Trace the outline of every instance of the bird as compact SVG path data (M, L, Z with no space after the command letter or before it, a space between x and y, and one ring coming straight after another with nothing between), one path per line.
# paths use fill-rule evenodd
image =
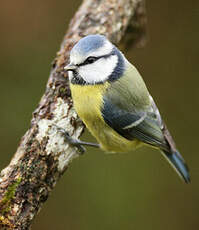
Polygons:
M96 139L99 144L87 143L80 140L76 141L69 137L70 142L75 145L81 144L99 147L106 152L128 152L138 148L144 145L150 146L160 150L162 154L168 161L178 174L186 183L190 183L190 178L188 166L176 147L175 143L164 122L161 117L160 113L141 76L137 69L131 64L120 50L104 36L99 34L91 34L80 39L73 47L70 52L70 63L63 68L68 72L70 86L74 107L78 115L90 132Z

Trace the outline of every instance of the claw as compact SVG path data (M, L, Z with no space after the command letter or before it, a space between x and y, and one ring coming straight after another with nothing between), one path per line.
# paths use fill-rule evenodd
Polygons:
M58 125L54 125L57 129L60 133L61 132L64 137L64 138L66 141L68 143L73 146L77 147L80 153L81 154L82 154L86 151L84 147L82 145L90 146L98 148L100 147L100 145L96 143L85 142L78 139L76 139L70 136L67 131L62 128L57 126Z

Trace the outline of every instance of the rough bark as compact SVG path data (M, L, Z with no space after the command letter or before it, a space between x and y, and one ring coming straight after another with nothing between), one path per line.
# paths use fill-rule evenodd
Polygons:
M69 164L75 157L79 156L77 149L64 142L64 139L55 126L56 125L66 130L69 134L75 138L79 138L83 131L84 127L82 123L78 118L73 108L67 76L66 72L62 69L68 62L69 53L74 44L83 36L98 33L106 35L112 42L118 44L126 30L132 39L130 41L131 45L135 45L139 41L141 41L144 33L144 24L145 20L144 13L144 2L141 0L84 0L71 22L68 30L61 45L61 47L54 61L45 92L37 108L33 113L31 124L29 129L22 138L18 148L9 165L0 173L0 226L4 229L29 229L32 221L46 200L60 177L66 170Z

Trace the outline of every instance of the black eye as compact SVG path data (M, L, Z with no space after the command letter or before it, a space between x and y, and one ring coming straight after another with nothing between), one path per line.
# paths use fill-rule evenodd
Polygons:
M85 60L84 64L90 64L96 61L97 59L97 57L89 57Z

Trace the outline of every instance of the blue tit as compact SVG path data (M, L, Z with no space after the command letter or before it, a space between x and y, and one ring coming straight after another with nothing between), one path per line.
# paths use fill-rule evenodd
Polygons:
M88 35L80 40L72 49L70 53L70 64L65 67L69 75L70 87L74 103L74 107L77 113L91 133L97 140L101 149L107 152L127 152L144 145L152 146L158 149L173 167L179 175L187 184L190 180L188 168L184 160L177 149L173 140L161 117L160 113L143 80L138 71L112 43L102 35Z

